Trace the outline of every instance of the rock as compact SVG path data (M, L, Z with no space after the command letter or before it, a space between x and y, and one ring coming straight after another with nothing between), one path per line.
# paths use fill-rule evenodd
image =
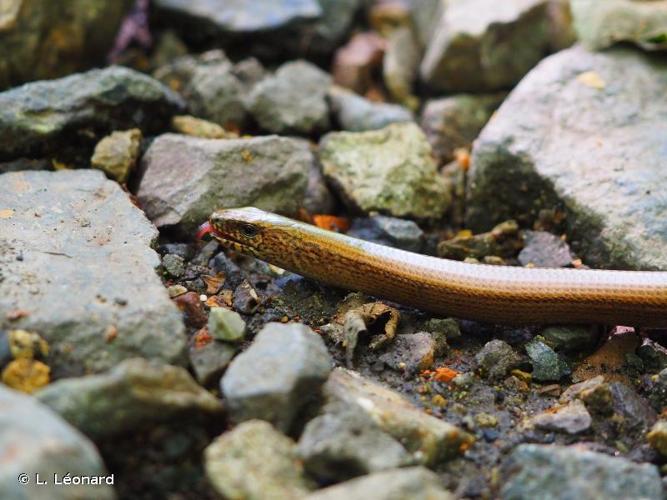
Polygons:
M533 367L532 378L537 381L558 381L563 377L570 374L570 370L568 366L558 355L554 350L537 337L525 345L526 351Z
M33 398L0 386L0 458L4 462L0 472L0 497L8 499L39 498L66 499L71 500L85 498L115 499L114 489L103 480L100 485L76 485L58 486L54 484L54 473L61 481L67 473L72 477L83 476L107 476L103 462L93 444L85 437L46 407ZM49 481L49 485L36 485L37 475L43 480ZM22 484L18 479L25 473L29 480Z
M3 146L0 152L0 159L10 160L23 156L36 157L55 153L69 142L89 142L92 147L98 134L104 135L109 131L137 127L149 133L165 127L172 115L182 110L183 101L174 93L157 81L141 73L124 67L113 66L107 68L69 76L57 80L34 82L0 93L0 142Z
M382 62L386 44L385 40L375 32L362 32L352 36L349 42L337 51L333 62L332 73L335 83L359 94L364 94L373 87L373 72L380 67Z
M641 346L637 350L636 352L643 362L644 366L647 371L655 373L667 368L667 348L656 342L649 339L644 339Z
M588 326L568 325L548 326L539 334L543 337L545 343L557 351L574 352L580 352L588 350L594 347L598 341L600 336L599 331L594 327Z
M608 384L608 389L611 394L614 415L622 418L625 432L636 431L643 433L656 421L657 417L655 412L646 400L642 397L632 388L620 382L613 382ZM594 412L597 408L592 408L590 402L585 399L583 399L590 411Z
M180 256L175 254L167 254L162 257L162 265L164 269L167 273L173 277L178 278L182 277L185 272L185 263L184 258Z
M225 139L238 138L238 134L226 131L223 127L216 123L194 117L187 115L179 115L172 118L172 130L180 134L210 139Z
M139 358L125 360L109 371L101 374L60 380L39 391L36 396L41 402L55 411L71 424L96 441L164 422L175 421L183 418L191 419L197 416L215 417L222 414L221 402L196 383L185 369Z
M429 333L423 332L418 332L413 334L404 334L396 335L394 340L387 349L378 359L394 370L398 370L413 374L429 369L433 366L436 347L435 341Z
M219 436L204 451L204 464L207 476L214 489L224 498L234 498L252 500L275 499L300 499L309 491L309 485L303 474L303 466L296 455L295 444L292 440L274 429L269 423L256 420L250 420Z
M593 265L615 268L667 269L666 237L659 222L667 211L660 186L665 185L667 173L656 167L665 156L661 137L667 133L667 125L662 118L667 109L667 100L663 91L667 81L667 65L631 49L616 49L597 54L575 46L544 60L512 93L475 143L469 180L467 222L472 229L482 229L509 217L515 217L523 224L530 224L542 209L558 207L566 213L565 224L571 245Z
M398 441L380 429L367 414L344 407L328 409L324 414L312 419L305 427L298 444L298 455L303 459L306 470L320 481L327 482L337 482L361 475L408 465L412 462L412 457Z
M231 140L204 139L173 134L164 134L155 139L142 159L142 168L144 172L137 195L147 215L158 227L173 226L185 234L193 234L196 229L215 210L221 207L255 206L266 210L291 214L295 214L303 200L313 157L306 145L296 140L273 136ZM187 170L188 176L182 177Z
M207 315L201 300L197 292L190 291L183 294L175 296L173 300L174 303L183 314L183 318L187 326L195 328L200 328L207 324Z
M550 431L564 432L570 434L577 434L590 429L592 422L591 416L588 412L584 403L579 400L575 400L564 406L552 410L548 410L535 416L530 419L531 424L540 429Z
M331 370L332 361L322 339L305 325L295 323L291 324L268 323L256 336L251 346L233 360L221 382L221 386L230 416L234 421L239 422L255 418L266 420L274 424L278 429L287 431L298 414L310 401L318 397L321 385L325 382Z
M436 474L424 467L419 466L400 469L378 472L322 489L308 495L306 500L362 500L371 498L375 500L392 500L402 498L414 500L451 500L456 497L443 488Z
M167 85L181 93L187 102L189 111L197 117L212 121L224 127L239 128L245 126L248 116L245 101L252 85L246 85L238 75L236 69L224 53L219 50L212 50L197 56L188 55L177 59L158 69L154 73L155 77Z
M200 384L207 387L217 386L221 376L235 355L238 348L236 344L232 344L211 339L209 342L199 343L195 341L191 343L189 353L190 361L195 377Z
M450 340L459 339L462 335L462 333L458 322L452 318L430 318L424 325L424 329L434 335L437 341L439 336L444 336L445 340Z
M518 255L518 259L521 264L525 266L530 265L541 268L554 268L570 266L575 258L566 242L554 234L542 231L524 231L524 247Z
M465 260L466 258L483 259L491 257L506 258L512 258L523 245L520 235L518 224L512 219L496 225L490 232L473 235L470 231L465 231L453 238L439 242L437 246L437 253L439 257L456 260Z
M96 145L91 161L91 167L102 170L110 178L120 183L125 183L136 164L140 151L142 136L141 130L135 128L127 131L117 131L104 138Z
M0 52L3 56L0 66L0 89L14 86L27 81L54 78L100 64L110 49L124 17L130 10L133 4L131 0L112 2L104 0L74 0L61 5L51 2L39 0L10 0L4 3L0 19Z
M240 285L235 288L233 296L233 308L238 311L245 314L253 314L257 309L261 303L261 299L257 292L248 281L244 280Z
M652 406L656 411L661 412L664 407L667 407L667 368L660 371L656 378L655 382L649 387L648 396L647 396Z
M213 307L210 311L208 321L208 329L212 337L219 340L230 342L238 342L243 340L245 335L246 326L245 322L238 313L222 307Z
M331 81L330 76L315 66L305 61L296 61L283 64L276 72L274 76L265 78L255 86L249 97L248 105L253 116L259 124L261 128L272 133L285 134L289 133L307 135L325 132L330 129L329 114L326 97Z
M399 394L393 391L362 377L358 373L340 368L335 368L324 387L324 392L328 404L342 405L367 415L385 432L400 442L413 456L418 463L432 464L456 456L473 442L472 437L455 426L425 413L411 404Z
M414 118L411 110L399 105L371 101L341 87L333 86L329 91L328 95L330 106L335 117L342 130L356 132L381 129L392 123L412 122Z
M508 372L519 364L521 358L512 348L509 344L501 340L495 339L485 344L475 357L478 368L487 379L500 379L506 376Z
M470 149L473 142L496 109L507 95L503 92L499 93L482 95L462 94L427 101L421 114L420 124L427 137L439 164L445 164L455 159L455 151L461 148Z
M319 162L313 162L309 171L308 182L305 195L303 202L303 208L310 214L329 214L335 211L337 202L327 185L323 174Z
M419 104L418 98L412 94L413 85L417 78L419 65L421 57L421 50L411 27L404 26L394 30L389 34L386 53L383 60L383 80L393 100L401 103L411 109L415 109Z
M571 0L571 6L575 27L579 40L590 49L597 50L608 47L618 42L628 41L636 44L646 49L665 49L667 45L667 12L664 1L649 1L615 0L607 1L601 4L591 0Z
M505 481L500 492L500 498L507 499L558 498L575 498L583 500L592 500L601 498L616 499L634 498L657 499L662 498L662 487L657 467L651 464L636 464L624 458L610 456L572 446L522 444L515 448L503 465L501 474Z
M381 244L413 252L420 252L424 244L424 233L414 221L379 215L373 215L366 218L358 218L354 220L347 235Z
M651 446L653 448L661 455L664 457L667 456L667 421L663 420L659 420L659 421L655 423L651 430L646 436L647 440Z
M364 213L378 211L397 217L412 217L422 219L440 219L451 202L450 195L444 180L438 173L431 155L431 149L422 131L413 123L391 124L381 130L362 132L337 132L326 135L320 142L320 155L325 175L337 189L343 200L352 210Z
M26 393L31 394L50 383L50 370L49 366L40 361L29 358L19 358L11 361L3 368L1 377L2 383L11 388Z
M500 4L493 0L456 0L449 3L429 44L420 67L421 79L429 86L439 91L456 92L474 91L479 92L510 88L520 80L548 52L551 42L550 35L549 0L510 0Z
M37 171L4 174L0 176L0 206L11 211L11 217L0 219L0 321L0 328L19 328L37 332L49 343L51 350L49 362L55 376L102 371L114 366L125 358L139 356L177 364L185 363L185 339L180 313L170 302L167 292L155 273L160 258L150 246L157 238L157 231L115 182L106 180L102 172L91 170L72 170L55 172ZM12 319L12 311L23 311L18 319Z
M559 403L566 403L571 401L580 396L584 393L593 389L604 383L604 375L599 375L572 385L563 392L559 398Z

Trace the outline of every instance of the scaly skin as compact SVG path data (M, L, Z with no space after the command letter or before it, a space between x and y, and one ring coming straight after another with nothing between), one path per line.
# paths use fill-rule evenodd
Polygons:
M651 327L667 327L667 272L554 269L542 269L462 263L398 250L328 231L254 208L219 210L210 217L208 231L225 246L313 279L346 289L356 290L439 314L490 322L513 324L535 324L594 323Z

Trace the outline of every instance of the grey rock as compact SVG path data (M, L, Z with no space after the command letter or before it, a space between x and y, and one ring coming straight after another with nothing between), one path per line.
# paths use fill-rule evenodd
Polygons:
M339 132L327 134L320 142L320 155L325 175L337 190L344 202L354 211L365 213L376 210L396 217L413 217L423 219L440 219L452 200L444 179L438 174L435 163L431 155L431 149L421 129L414 123L391 124L381 130L362 132Z
M534 416L530 419L530 423L537 428L550 431L556 431L571 434L577 434L586 431L591 428L592 419L584 403L579 400L574 400L568 404L555 410L549 410Z
M664 228L667 203L661 186L667 185L667 172L659 167L665 156L663 138L667 132L667 98L663 90L667 84L667 64L629 48L609 50L603 53L592 53L575 46L546 59L517 86L475 143L469 180L467 207L467 224L474 230L482 230L511 217L527 225L537 218L540 210L558 207L565 212L566 231L571 245L593 265L615 268L667 269L667 232Z
M54 473L61 479L68 473L72 476L98 476L107 474L103 463L93 443L34 398L14 391L0 384L0 448L4 464L0 469L0 496L4 499L40 499L44 498L70 500L86 498L112 499L116 498L113 488L104 482L100 485L78 485L58 486L54 484ZM29 482L23 484L17 479L22 474L27 474ZM36 485L37 473L42 481L47 480L49 485Z
M526 351L533 367L532 378L538 381L557 381L570 373L569 366L559 356L554 350L537 337L525 345Z
M559 403L567 403L579 397L584 392L594 389L604 383L604 375L599 375L572 385L563 392L559 398Z
M654 410L658 411L662 411L663 408L667 406L667 367L659 372L657 379L649 388L647 396Z
M105 137L96 145L91 161L91 167L101 169L108 177L115 180L120 183L126 183L136 164L140 153L142 137L141 129L132 129L125 131L116 131Z
M418 463L428 464L451 458L459 454L462 448L472 443L472 437L455 426L425 413L411 404L398 393L363 377L355 372L337 367L332 373L324 387L324 393L328 404L344 406L367 415L384 431L400 442L413 456Z
M394 340L383 354L380 355L378 359L394 370L398 370L413 374L429 369L433 366L436 348L436 343L433 337L427 332L419 332L412 334L400 334L395 336Z
M638 394L636 390L620 382L613 382L608 384L612 396L613 412L617 415L623 417L625 432L636 431L641 434L646 432L653 424L657 418L656 413L646 400Z
M207 476L214 489L224 498L253 500L276 499L299 499L307 494L310 486L303 474L303 466L297 456L294 441L277 431L267 422L252 420L243 423L216 438L204 451L204 464Z
M380 429L369 416L352 408L327 408L324 414L313 419L307 424L298 442L298 455L303 459L306 470L320 481L335 482L378 471L409 465L412 461L412 457L398 441Z
M139 358L125 360L106 373L59 380L36 393L37 398L82 432L95 440L112 437L145 426L203 415L214 417L222 415L222 403L196 383L185 369Z
M203 345L197 345L195 341L190 347L189 352L189 358L195 377L200 384L206 387L217 386L221 376L235 355L238 349L237 345L214 340Z
M91 146L95 144L95 133L101 137L110 130L125 129L136 127L148 132L153 132L166 127L172 115L182 110L184 105L179 96L157 81L144 74L124 67L114 66L107 68L69 76L61 79L31 83L0 93L0 159L14 159L24 155L32 157L54 153L70 140L78 137L80 142L82 138L78 132L85 129L94 132Z
M401 499L420 500L454 500L454 496L442 487L436 474L424 467L419 466L407 468L378 472L322 489L307 496L305 500L366 500L371 498L375 500L397 500Z
M55 376L103 371L130 357L140 356L177 364L185 364L185 344L184 327L179 311L170 301L166 290L155 273L160 258L150 246L157 238L157 231L115 182L106 180L103 173L95 170L74 170L55 172L38 171L3 174L0 178L0 206L12 211L10 217L0 220L0 328L21 328L39 333L51 346L50 364ZM22 310L26 315L14 321L8 320L8 312Z
M524 231L524 247L518 255L518 259L521 264L525 266L529 264L540 268L552 268L565 267L571 265L574 257L567 243L563 240L554 234L542 231Z
M276 72L274 76L265 78L254 87L248 99L248 105L252 114L262 129L274 133L285 134L290 133L307 135L324 132L330 130L329 109L326 101L326 97L331 81L331 77L315 66L305 61L294 61L283 64Z
M637 348L636 354L640 357L643 362L644 366L647 371L655 373L667 368L667 349L658 343L649 339L645 339L640 347Z
M230 342L238 342L244 339L246 328L246 323L237 312L221 307L214 307L210 310L208 322L208 329L211 336L215 339Z
M549 0L510 0L499 3L494 0L455 0L449 2L430 42L421 64L420 71L421 77L426 84L435 89L448 92L485 91L508 88L518 82L544 55L549 49L551 42L549 8Z
M347 235L381 244L413 252L420 252L424 244L424 233L414 221L379 215L373 215L367 218L358 218L354 220Z
M501 340L496 339L486 343L475 357L478 368L487 379L499 379L504 377L510 370L518 365L521 358L513 349L509 344Z
M427 101L422 112L420 124L426 135L437 159L440 164L445 164L453 160L455 150L461 148L471 149L472 144L496 109L500 104L507 94L499 93L483 95L461 94Z
M244 127L248 118L248 114L245 101L253 83L246 82L240 77L239 73L247 78L244 67L237 69L221 50L212 50L197 56L183 56L156 70L154 76L167 85L178 88L188 104L188 109L193 115L213 122L225 127Z
M162 257L162 265L167 273L172 276L176 278L182 277L185 272L185 263L184 258L180 256L175 254L167 254Z
M393 100L403 104L412 109L416 108L419 102L417 97L413 95L413 85L417 78L422 51L411 26L403 26L393 30L389 33L386 52L383 61L383 80Z
M268 323L258 334L249 348L233 360L221 382L221 386L230 416L234 421L239 422L255 418L266 420L274 424L278 429L287 431L300 411L309 401L317 398L321 387L332 369L332 361L322 339L304 324L294 324Z
M637 464L623 458L610 456L576 447L523 444L515 448L503 465L502 477L506 480L500 492L501 499L527 499L540 498L546 500L568 498L575 498L583 500L595 500L600 498L621 500L629 498L662 499L662 487L657 467L649 463Z
M153 142L142 159L143 176L137 194L147 215L158 227L175 226L183 233L193 234L197 227L215 210L221 207L255 206L271 211L294 214L302 203L313 157L306 145L296 140L273 136L244 139L205 139L164 133Z
M53 78L65 75L100 64L110 49L124 17L135 3L131 0L122 0L111 2L104 0L74 0L61 4L40 0L4 1L0 22L0 31L2 35L0 42L0 51L3 55L0 65L0 90L28 81Z
M567 325L550 326L541 331L540 335L543 337L545 343L557 351L576 352L580 352L593 348L598 341L600 336L599 332L595 327L589 326Z
M571 6L574 24L579 40L588 47L595 50L606 48L618 42L628 41L637 44L646 49L665 49L667 45L667 10L663 1L609 0L601 3L594 0L571 0Z
M334 85L329 91L328 96L331 109L339 125L342 130L355 132L381 129L392 123L412 122L414 117L410 110L400 105L394 104L373 102L353 92Z
M424 330L431 332L432 335L437 336L444 336L446 340L451 340L460 338L462 334L459 323L454 318L430 318L424 325Z
M309 214L329 214L334 212L337 202L327 185L320 166L318 162L313 162L309 171L308 184L303 202L303 206Z

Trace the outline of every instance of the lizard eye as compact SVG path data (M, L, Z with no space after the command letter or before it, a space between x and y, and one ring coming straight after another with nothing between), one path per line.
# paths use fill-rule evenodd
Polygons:
M250 224L242 224L240 227L240 231L242 235L246 237L251 238L257 235L258 234L258 230L254 225Z

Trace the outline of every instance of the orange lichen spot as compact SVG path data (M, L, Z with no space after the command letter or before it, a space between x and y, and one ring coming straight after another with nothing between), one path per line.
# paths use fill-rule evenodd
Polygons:
M105 333L105 340L108 344L112 342L117 338L118 334L118 330L116 326L114 325L109 325L106 330Z
M29 316L30 313L28 311L20 309L13 309L15 310L8 311L5 316L7 320L12 321L13 321Z
M434 380L441 382L449 383L457 376L459 372L453 369L446 367L440 367L435 370Z
M454 157L459 166L463 171L467 171L469 169L471 161L471 156L469 151L465 148L456 148L454 151Z
M241 156L244 162L249 163L253 161L254 157L251 151L244 148L241 152Z
M321 215L313 215L312 219L314 224L315 225L320 228L332 231L345 233L349 229L350 225L349 219L344 217L340 217L329 215Z
M207 327L203 327L195 333L194 338L194 344L196 348L201 348L213 341L213 339L209 332Z

